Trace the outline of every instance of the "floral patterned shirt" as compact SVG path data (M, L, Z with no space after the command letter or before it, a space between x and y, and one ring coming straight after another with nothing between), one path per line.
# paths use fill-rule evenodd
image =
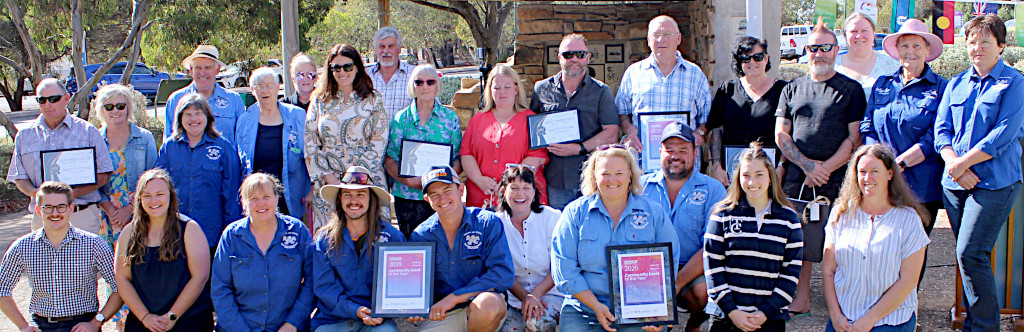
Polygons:
M387 156L397 161L401 161L402 140L413 140L424 141L442 144L448 144L452 146L450 161L457 159L462 139L462 133L459 118L455 112L435 101L433 109L425 125L420 124L421 120L414 100L412 105L402 110L396 114L395 118L391 120L387 149ZM390 193L398 197L411 200L423 200L423 192L396 181Z

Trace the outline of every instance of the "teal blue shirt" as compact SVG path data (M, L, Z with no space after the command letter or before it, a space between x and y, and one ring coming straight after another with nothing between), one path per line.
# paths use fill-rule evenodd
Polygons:
M402 110L391 120L388 144L386 150L386 155L401 163L401 149L402 141L406 139L431 142L441 144L450 144L452 148L451 161L455 160L459 153L462 140L462 132L459 119L456 113L435 100L433 109L425 125L420 124L420 118L416 106L415 99L410 106ZM423 200L423 192L396 181L391 191L394 196L410 200Z

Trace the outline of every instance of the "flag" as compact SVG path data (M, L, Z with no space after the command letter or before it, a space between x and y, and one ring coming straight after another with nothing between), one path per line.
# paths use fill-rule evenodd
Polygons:
M972 6L973 10L973 16L979 16L987 14L996 14L998 9L998 4L994 3L989 3L978 1L979 2L974 2Z
M837 11L837 0L815 0L815 9L814 16L823 18L824 23L831 29L835 28L836 15Z
M1024 5L1014 5L1014 15L1015 19L1020 20L1024 20ZM1017 42L1017 46L1024 46L1024 29L1015 29L1015 34Z
M891 23L893 31L898 31L906 19L913 18L915 0L894 0L892 8Z
M953 1L933 1L932 18L933 16L933 33L942 39L944 44L953 44L955 31L953 21L955 11Z

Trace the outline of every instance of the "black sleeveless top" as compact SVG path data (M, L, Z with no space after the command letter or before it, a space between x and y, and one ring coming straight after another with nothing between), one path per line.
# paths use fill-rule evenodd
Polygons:
M134 289L145 306L154 315L162 315L168 312L191 278L186 254L183 250L175 260L167 262L159 260L159 247L147 247L144 251L142 263L131 266L132 282ZM202 321L212 319L211 313L212 307L209 284L208 282L197 299L184 313L177 313L179 318L173 331L191 325L188 321L195 319ZM126 331L135 330L128 327L142 327L142 331L148 331L133 312L126 323ZM180 220L182 233L187 225L187 220Z

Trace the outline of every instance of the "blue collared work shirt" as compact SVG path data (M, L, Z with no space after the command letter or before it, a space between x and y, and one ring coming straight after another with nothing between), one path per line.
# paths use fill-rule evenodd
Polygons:
M922 202L941 201L941 188L940 179L944 164L940 156L934 149L934 125L939 103L948 81L934 73L926 64L925 69L919 77L908 82L902 82L902 67L893 74L880 76L876 81L867 100L867 107L863 119L860 124L860 130L865 144L883 143L889 145L897 156L917 145L926 157L924 161L903 171L904 177Z
M265 254L261 251L251 230L251 219L247 217L231 223L224 231L212 263L211 296L217 314L219 331L276 331L286 322L304 331L309 323L309 318L313 308L314 297L311 282L313 258L312 239L307 228L300 220L281 214L277 214L277 227L273 238Z
M235 136L234 132L236 121L241 114L246 110L244 102L238 93L231 91L219 86L215 86L213 94L207 100L215 119L214 126L226 140L233 140ZM164 137L165 141L172 136L174 131L177 127L176 120L177 105L182 98L188 94L197 93L193 83L174 92L169 96L165 106L165 120Z
M684 184L675 198L674 204L670 204L669 197L663 171L659 171L642 176L640 180L643 187L643 197L658 203L668 211L668 215L679 238L679 253L676 257L680 265L684 265L698 252L703 248L704 242L703 238L706 231L709 218L715 204L725 198L726 192L721 183L706 175L694 172Z
M168 171L174 184L179 204L179 212L193 219L201 226L210 247L216 245L224 228L230 223L242 217L241 208L239 201L240 167L238 155L233 145L222 137L212 138L205 134L202 139L194 148L189 146L186 135L177 139L171 138L165 141L157 157L156 166Z
M437 244L435 249L434 294L435 303L450 294L459 295L490 290L496 293L501 293L511 289L515 278L513 262L504 233L503 224L497 215L490 211L474 207L466 207L453 244L449 246L446 234L436 213L417 227L410 236L410 242L433 242ZM464 308L469 303L461 303L452 309Z
M992 159L973 165L970 169L981 179L976 187L991 190L1002 189L1022 179L1021 166L1021 147L1019 142L1024 135L1021 129L1024 118L1024 77L1015 69L1008 66L1000 59L986 77L978 77L973 67L951 79L942 97L935 125L935 151L941 151L944 147L951 146L957 156L962 156L972 149L977 149L990 155ZM964 190L949 175L943 172L942 183L944 188L952 190Z
M364 249L357 254L355 244L347 228L342 228L342 241L336 249L330 250L329 233L319 233L314 246L315 254L313 262L313 288L317 299L316 304L317 311L312 320L312 331L321 326L359 318L356 311L361 307L371 307L374 273L374 252ZM404 235L392 225L382 221L380 234L374 243L405 242Z
M601 303L610 306L609 297L609 276L606 246L660 243L671 243L674 256L679 257L679 240L664 210L657 202L630 193L626 207L617 224L613 226L611 217L599 196L595 194L583 197L572 202L566 207L555 229L552 246L552 277L558 290L567 296L562 306L570 305L579 311L593 313L592 309L581 304L577 298L571 296L589 289ZM678 271L678 263L673 268Z
M282 164L281 182L284 188L283 194L290 216L301 219L306 209L302 204L302 200L309 191L311 182L306 167L304 156L305 111L300 108L279 101L278 106L282 119L282 154L285 158ZM253 168L259 125L259 103L251 105L238 119L235 130L235 137L233 141L238 151L241 164L241 178L253 174Z

